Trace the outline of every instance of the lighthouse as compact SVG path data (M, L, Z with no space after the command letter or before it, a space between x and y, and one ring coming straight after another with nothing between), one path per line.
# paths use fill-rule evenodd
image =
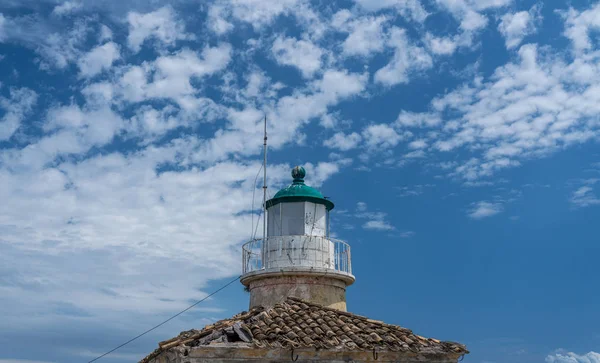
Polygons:
M265 216L263 237L246 242L242 247L242 273L240 281L250 293L250 308L232 317L215 322L199 330L193 329L182 332L177 336L159 343L158 348L140 361L140 363L233 363L237 362L280 363L288 360L300 363L392 362L397 363L456 363L469 352L463 344L420 336L405 328L351 313L346 311L346 288L355 281L352 269L350 247L346 242L330 237L330 214L335 204L316 189L305 184L306 171L300 165L292 169L292 183L280 190L269 200L264 199Z
M273 198L266 201L266 237L249 241L242 248L242 262L243 274L240 280L250 292L250 308L259 306L271 307L289 297L294 297L346 312L346 288L354 282L356 278L352 275L351 248L346 242L330 237L330 213L335 204L324 196L316 189L305 184L306 171L303 167L297 166L292 169L292 183L275 194Z

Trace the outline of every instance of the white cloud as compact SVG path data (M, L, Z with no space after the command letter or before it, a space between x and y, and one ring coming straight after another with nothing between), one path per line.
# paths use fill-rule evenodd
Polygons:
M314 83L314 86L321 91L326 96L336 98L343 98L360 93L365 87L368 80L368 73L359 74L346 72L348 71L328 70L323 74L322 79Z
M80 9L82 8L83 4L77 1L68 1L56 6L53 10L53 14L60 16L66 15L75 12Z
M509 5L513 0L436 0L437 4L451 13L460 23L460 27L463 31L470 32L478 31L482 29L487 25L488 21L487 17L480 12L490 9L499 8Z
M471 210L469 211L468 216L473 219L480 219L493 216L503 211L503 204L495 202L479 201L481 202L474 203Z
M588 34L593 30L597 31L600 30L600 4L597 3L592 7L583 11L580 11L570 8L567 12L563 13L565 20L565 30L564 35L571 40L576 51L581 51L590 49L592 45Z
M383 26L389 20L384 15L377 17L365 17L353 20L346 23L341 28L348 32L349 34L342 44L343 54L350 56L360 56L367 57L384 49L385 39L385 35L383 32Z
M75 20L72 27L66 32L55 31L44 22L32 22L23 18L20 18L13 21L11 25L11 39L21 43L33 49L41 56L40 69L46 70L57 69L64 69L70 64L76 62L81 55L87 36L94 29L89 25L90 20L86 19L79 19Z
M224 0L217 1L215 5L221 8L222 18L227 19L230 17L250 24L257 29L269 24L280 15L292 13L296 15L301 8L303 1L299 0L284 0L273 2L267 2L260 0Z
M272 104L261 112L250 112L245 115L255 114L254 118L243 117L243 124L234 123L216 133L215 137L201 147L194 156L194 160L213 162L225 158L233 153L237 155L255 155L259 150L253 140L262 139L262 112L266 113L269 124L269 144L271 148L279 148L289 142L302 142L304 136L298 131L301 127L310 121L321 117L327 113L329 107L336 104L342 100L358 95L364 90L368 81L368 74L349 73L346 71L326 70L321 79L312 80L307 89L297 90L292 94L277 98ZM285 122L276 122L272 120L285 120ZM260 118L255 116L261 114Z
M306 179L307 183L314 187L320 187L323 183L333 175L339 172L341 166L347 165L347 159L343 159L335 162L320 162L315 165L309 163L303 164L307 172L307 177Z
M349 134L345 134L342 132L338 132L329 139L324 142L324 145L330 148L337 149L343 151L347 151L356 148L362 139L362 138L358 133L354 132Z
M195 97L197 90L192 85L192 79L204 77L220 71L225 68L230 61L232 49L230 45L225 43L217 46L204 48L200 54L186 48L172 55L161 56L155 60L152 66L147 65L141 66L133 66L126 68L118 83L118 90L124 99L130 102L141 102L148 99L165 98L174 99L184 110L195 110L206 105L206 101Z
M65 301L65 295L72 307L88 313L87 323L98 324L100 320L119 322L119 312L127 311L130 315L168 313L189 305L189 300L202 298L206 294L201 291L207 280L229 276L240 268L238 244L250 236L250 215L244 212L250 209L253 182L259 163L222 163L203 169L187 168L176 160L184 148L175 142L163 148L151 147L128 157L115 153L76 162L57 163L56 167L36 170L20 168L20 172L11 172L4 168L0 169L1 190L0 227L3 243L1 265L17 274L18 278L13 284L0 286L0 312L5 327L24 330L42 316L30 313L44 311L47 319L57 318L49 308ZM157 165L179 165L180 171L156 172ZM11 301L23 301L18 310L11 313L1 307L12 307ZM270 181L277 182L283 176L274 169L270 171ZM28 249L27 254L16 261L19 249ZM177 278L182 273L195 277L193 281ZM220 237L227 242L214 244Z
M102 146L111 142L116 134L124 127L124 120L112 110L105 106L98 108L81 108L75 105L52 108L48 110L46 121L43 125L43 130L49 134L19 151L11 150L12 156L7 164L13 166L22 164L35 169L40 168L61 156L84 153L94 146Z
M539 158L572 145L598 139L600 132L600 125L597 120L598 108L596 87L600 79L595 60L600 55L575 57L571 62L555 57L539 57L537 45L527 44L519 49L516 60L498 68L487 81L477 75L472 81L459 87L443 96L435 98L431 103L431 111L420 113L401 112L395 125L400 128L413 128L417 134L428 133L420 137L427 136L434 148L444 152L460 149L469 151L471 157L461 162L450 175L472 181L490 176L499 170L520 165L522 159L535 157ZM453 114L451 118L443 119L449 113Z
M31 111L37 100L37 93L27 88L12 88L10 91L10 98L0 97L0 109L4 109L4 114L2 118L0 118L0 141L9 140L12 136L19 128L25 116L27 116Z
M113 36L113 33L111 29L107 26L103 24L100 27L100 33L98 37L99 42L103 42L112 40Z
M410 72L416 72L428 69L433 66L433 61L430 55L422 48L411 44L407 37L404 29L393 27L390 32L390 38L387 44L395 49L394 56L386 66L376 71L374 79L378 82L388 86L392 86L401 83L408 83Z
M440 115L433 113L417 113L409 112L402 110L399 115L395 123L400 127L433 127L439 125L442 121Z
M113 42L109 42L94 48L84 55L81 58L78 62L78 66L80 70L80 77L88 78L96 75L110 68L114 62L120 58L119 46Z
M420 23L424 22L428 15L427 11L424 9L419 0L355 0L356 3L366 10L373 12L388 8L395 8L402 16L411 18L413 20Z
M223 6L219 4L214 4L209 8L208 15L208 25L211 30L218 35L222 35L228 33L234 28L233 24L226 20L226 13Z
M185 25L183 21L178 19L173 9L169 6L165 6L153 12L143 14L135 12L128 13L127 18L129 26L129 33L127 39L129 48L136 52L140 50L143 43L149 39L153 39L157 41L162 45L173 46L177 40L191 39L193 36L185 32Z
M463 30L468 31L474 31L479 30L485 27L488 22L487 18L479 13L469 9L464 14L460 26Z
M582 185L577 188L571 195L570 202L576 207L586 207L596 205L600 205L600 198L596 194L593 186L600 181L600 179L589 179L583 181Z
M275 39L272 47L272 51L275 58L279 64L294 66L299 69L304 77L309 78L317 71L321 68L321 59L323 55L323 51L309 41L305 40L298 40L294 38L287 38L279 37Z
M422 149L427 147L428 145L427 141L423 139L418 139L413 141L408 144L408 147L412 149Z
M525 37L535 33L536 31L536 23L541 22L540 6L536 5L528 11L522 11L514 13L507 13L502 16L499 24L498 29L505 39L507 49L511 49L517 47Z
M579 355L575 353L562 350L560 350L555 353L548 355L545 360L546 363L600 363L600 353L592 351L582 355Z
M374 125L369 125L363 130L362 135L365 141L367 147L372 148L390 148L396 146L400 142L402 138L393 128L386 124L376 124Z
M425 37L425 41L430 51L435 54L440 55L450 55L454 53L457 48L459 44L458 44L457 40L449 37L436 37L428 32Z
M394 228L393 226L381 220L370 220L366 222L361 226L365 229L374 230L384 231L389 230L393 230Z
M366 203L364 202L357 202L357 206L356 207L357 211L362 212L366 211L367 207Z
M358 202L356 206L356 213L353 215L357 218L367 220L362 226L363 229L383 231L388 231L393 230L396 228L386 221L387 214L382 212L369 212L367 206L366 202Z

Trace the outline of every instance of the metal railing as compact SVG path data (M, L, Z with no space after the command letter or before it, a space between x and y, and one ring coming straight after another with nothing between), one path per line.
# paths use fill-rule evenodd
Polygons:
M274 268L283 269L287 267L302 267L327 269L352 274L351 261L351 250L349 245L343 241L325 237L301 235L281 236L268 237L264 240L260 238L249 241L242 246L243 274L261 270Z

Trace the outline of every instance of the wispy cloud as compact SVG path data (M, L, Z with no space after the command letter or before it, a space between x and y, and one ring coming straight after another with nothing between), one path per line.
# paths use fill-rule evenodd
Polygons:
M402 238L409 238L413 237L416 233L413 231L402 231L404 232L400 232L399 236Z
M354 216L360 219L364 219L368 220L361 225L363 229L371 230L386 231L390 231L396 228L386 221L387 214L382 212L373 212L369 211L365 202L358 202L356 208L356 212Z
M594 187L600 180L596 178L586 179L580 182L580 183L576 190L571 193L570 201L574 206L579 208L591 206L596 205L600 205L600 199L597 195Z
M501 203L497 203L485 201L481 201L473 204L471 209L468 213L468 216L473 219L481 219L493 216L503 211L504 207Z

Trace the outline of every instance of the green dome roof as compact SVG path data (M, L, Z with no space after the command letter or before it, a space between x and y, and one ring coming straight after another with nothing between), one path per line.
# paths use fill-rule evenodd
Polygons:
M304 184L304 179L306 172L304 168L300 166L296 166L292 170L293 183L287 187L278 191L273 198L267 201L267 208L283 202L295 202L306 201L325 205L328 211L329 210L333 209L334 205L332 202L324 198L320 191Z

